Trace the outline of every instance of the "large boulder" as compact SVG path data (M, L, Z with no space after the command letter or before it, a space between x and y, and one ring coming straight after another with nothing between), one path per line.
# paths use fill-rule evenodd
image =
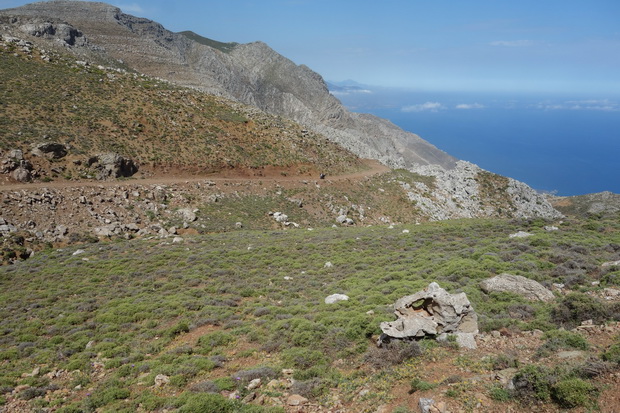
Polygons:
M36 145L32 150L32 154L36 156L45 157L49 159L59 159L65 157L68 153L68 149L64 144L58 143L49 142Z
M111 152L98 155L89 159L88 164L90 166L97 164L96 169L100 170L97 179L105 179L109 177L117 178L122 177L129 177L133 175L138 171L138 167L133 160L124 157L116 153Z
M379 325L383 333L380 339L380 344L392 338L402 339L409 338L422 338L426 336L438 336L444 333L457 335L466 334L473 336L478 333L477 315L468 300L465 293L450 294L433 281L426 289L412 295L406 296L396 301L394 307L397 320L390 322L383 322Z
M508 292L518 294L531 301L541 301L545 302L553 300L555 298L552 292L537 282L522 276L504 273L492 278L484 280L480 284L481 289L486 293L497 292Z

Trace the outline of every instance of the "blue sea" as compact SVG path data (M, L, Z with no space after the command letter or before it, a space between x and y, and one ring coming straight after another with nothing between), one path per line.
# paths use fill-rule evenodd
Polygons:
M487 170L525 182L536 190L565 196L607 191L620 193L620 96L595 96L461 93L437 92L361 87L354 87L332 92L351 111L373 114L388 119L405 130L415 133L444 151L460 159L472 162Z

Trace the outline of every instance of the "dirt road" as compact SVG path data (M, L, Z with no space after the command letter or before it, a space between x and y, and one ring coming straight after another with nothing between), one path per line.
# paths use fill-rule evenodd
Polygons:
M205 181L239 183L251 181L258 181L287 184L289 185L311 180L318 180L319 176L291 175L284 176L279 174L267 175L243 175L244 171L230 170L224 172L202 175L193 175L173 173L169 176L164 175L145 178L132 178L109 181L88 180L80 181L69 181L26 183L16 183L0 184L0 191L12 191L44 188L55 189L99 186L110 187L133 185L166 185L188 183ZM356 180L390 171L390 168L375 160L365 159L364 163L368 169L353 173L333 176L329 175L324 178L328 181Z

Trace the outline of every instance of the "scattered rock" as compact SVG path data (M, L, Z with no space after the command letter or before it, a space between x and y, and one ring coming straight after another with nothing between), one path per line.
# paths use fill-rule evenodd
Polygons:
M519 231L516 233L511 234L510 233L509 238L524 238L532 236L533 234L523 231Z
M612 288L604 288L602 293L604 298L608 300L612 300L619 299L620 297L620 290Z
M418 403L420 408L421 413L429 413L431 408L434 404L436 402L432 399L426 398L420 398Z
M614 266L620 266L620 260L616 261L614 261L606 262L601 265L604 268Z
M435 336L445 333L469 333L473 335L478 333L477 315L473 309L465 293L449 294L434 281L424 290L412 295L401 298L394 305L397 320L390 322L383 322L379 325L383 333L379 339L379 345L393 338L421 338L428 335Z
M292 395L288 397L287 401L287 405L292 406L301 406L307 403L308 399L300 395Z
M272 215L275 221L280 223L284 223L288 221L288 217L287 215L280 212L276 212L269 215Z
M345 301L349 300L349 296L342 294L333 294L325 298L325 300L324 300L326 304L333 304L340 301Z
M327 268L332 268L333 266L333 264L332 263L328 261L328 263L327 261L324 265L324 268L329 269Z
M197 220L197 217L195 213L192 209L188 208L183 208L178 210L177 209L177 213L184 221L189 222L193 222Z
M162 387L170 382L170 380L169 376L162 374L158 374L155 378L154 382L156 387Z
M486 293L497 292L510 292L520 295L529 300L534 301L540 301L547 302L553 300L555 297L552 292L537 282L522 276L504 273L489 279L483 280L480 284L481 289Z
M554 226L545 226L544 229L549 232L554 231L558 231L559 229L558 227Z
M247 386L247 390L251 390L250 391L260 387L261 385L261 380L260 378L256 378L256 379L251 380Z

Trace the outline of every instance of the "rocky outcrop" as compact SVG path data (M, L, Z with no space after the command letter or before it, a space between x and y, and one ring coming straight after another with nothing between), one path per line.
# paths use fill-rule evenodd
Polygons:
M548 196L550 203L561 212L569 215L588 216L594 214L610 215L620 212L620 194L616 194L608 191L603 192L576 196L564 197Z
M104 153L90 158L88 161L88 166L98 171L97 179L104 180L110 177L114 178L125 177L129 177L133 175L138 171L138 167L133 160L124 157L116 153Z
M536 281L521 276L504 273L492 278L484 280L480 284L481 289L486 293L497 292L507 292L517 294L531 301L540 301L547 302L553 300L555 297L552 292Z
M562 214L553 208L544 196L538 193L524 183L488 172L474 164L464 161L457 161L455 168L447 170L437 165L419 166L410 169L415 173L432 178L432 184L418 183L414 187L407 184L401 183L409 198L418 209L433 220L441 220L461 218L475 218L505 216L511 216L517 218L541 217L549 219L562 218Z
M59 143L55 143L49 142L35 145L31 151L33 155L38 156L45 157L49 159L60 159L66 156L68 152L66 145Z
M380 344L392 338L401 339L422 338L426 336L438 336L442 334L454 334L458 337L463 335L463 341L471 342L474 334L478 333L477 315L464 293L450 294L433 281L426 289L412 295L406 296L396 301L394 307L397 320L390 322L382 322L380 326L382 334L379 340Z

